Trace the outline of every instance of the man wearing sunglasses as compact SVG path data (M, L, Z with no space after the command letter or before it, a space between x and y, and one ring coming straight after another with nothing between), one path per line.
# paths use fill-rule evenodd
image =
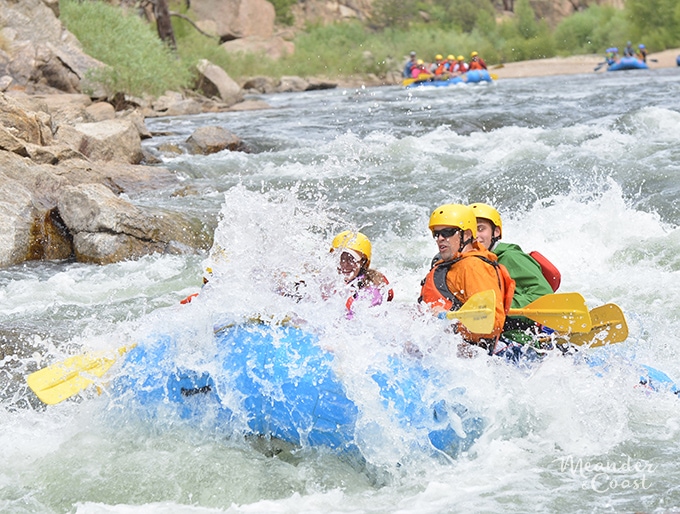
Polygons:
M506 269L497 262L497 257L477 242L477 220L474 212L470 207L459 204L448 204L435 208L430 217L429 226L439 251L439 259L433 263L431 270L423 281L419 301L429 305L435 313L458 310L473 295L481 291L493 290L496 295L494 330L488 334L476 334L469 332L462 324L457 327L465 340L488 349L493 349L496 342L502 331L507 310L510 306L514 291L514 282L510 277Z

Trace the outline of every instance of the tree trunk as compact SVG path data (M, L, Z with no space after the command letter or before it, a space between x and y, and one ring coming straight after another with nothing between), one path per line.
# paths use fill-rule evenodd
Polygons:
M174 51L176 50L176 42L167 3L167 0L155 0L154 5L154 12L157 24L157 30L160 38Z

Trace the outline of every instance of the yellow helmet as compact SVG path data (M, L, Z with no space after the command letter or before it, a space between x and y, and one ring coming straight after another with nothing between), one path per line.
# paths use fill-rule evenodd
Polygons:
M355 232L347 230L336 235L332 242L330 251L332 252L337 249L349 249L359 253L367 259L366 266L367 268L370 264L372 253L372 246L370 240L362 232Z
M424 63L425 62L421 59L418 59L417 62L418 65L423 65Z
M458 61L462 61L464 60L464 56L463 55L459 55L457 58Z
M430 231L435 226L439 225L457 227L463 230L471 230L473 239L477 237L477 223L474 211L468 206L460 204L446 204L436 208L430 216L429 225Z
M478 55L478 52L477 51L473 51L472 53L471 51L471 57L474 57Z
M440 54L438 54L435 56L435 60L442 60L443 58L444 57Z
M450 54L447 56L447 60L455 60L455 59L454 55Z
M474 203L469 206L473 211L477 218L482 218L490 220L495 226L499 228L499 240L502 235L502 222L501 217L498 211L493 207L487 204L481 203Z

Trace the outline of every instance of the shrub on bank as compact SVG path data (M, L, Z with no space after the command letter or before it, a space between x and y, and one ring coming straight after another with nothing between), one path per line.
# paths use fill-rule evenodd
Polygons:
M77 37L86 53L108 65L106 69L95 72L93 78L103 85L107 93L111 96L117 92L123 92L134 95L150 94L159 95L168 90L180 90L191 82L191 74L185 63L177 59L158 37L154 28L145 23L135 12L127 12L111 5L98 1L60 0L60 18L69 31Z
M554 33L555 44L559 53L563 55L595 53L601 52L608 47L620 45L630 38L627 19L624 12L609 6L602 6L594 5L588 9L577 13L565 19L559 24Z

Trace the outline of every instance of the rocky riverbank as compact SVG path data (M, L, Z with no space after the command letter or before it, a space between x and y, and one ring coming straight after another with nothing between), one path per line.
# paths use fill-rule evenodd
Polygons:
M239 85L222 69L207 61L199 62L196 72L200 78L195 91L169 92L158 98L107 97L88 77L88 71L104 65L82 52L79 43L60 23L57 0L0 0L0 214L0 268L35 259L68 259L103 264L135 258L154 252L190 252L208 248L212 237L201 221L173 212L156 210L136 205L135 198L150 191L168 195L191 194L170 171L157 165L155 158L142 150L141 139L152 137L143 121L149 117L267 108L264 101L243 101L244 94L308 90L335 87L334 83L290 77L274 80L264 77ZM245 150L238 137L219 127L206 127L187 138L181 151L204 154L224 150Z

